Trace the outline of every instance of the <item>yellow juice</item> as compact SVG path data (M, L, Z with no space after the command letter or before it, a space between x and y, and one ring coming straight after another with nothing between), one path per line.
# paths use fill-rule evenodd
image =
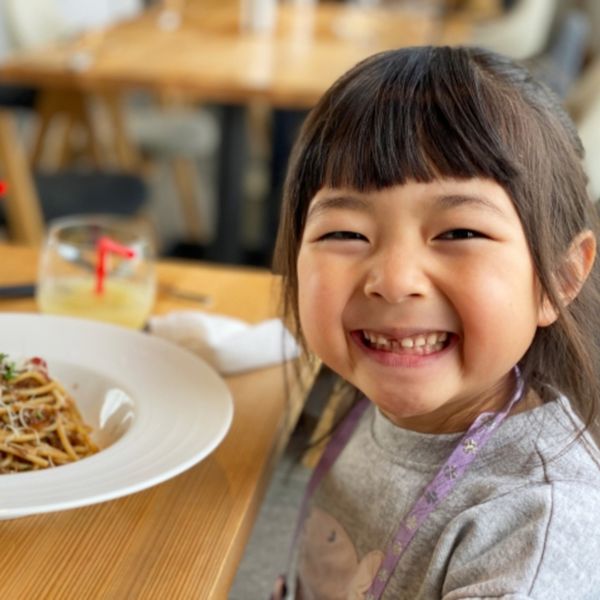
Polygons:
M48 314L63 315L105 321L131 328L142 328L151 310L154 300L154 286L152 282L145 283L107 278L104 283L104 291L98 295L95 290L95 282L92 278L67 277L41 282L37 289L37 302L41 311Z

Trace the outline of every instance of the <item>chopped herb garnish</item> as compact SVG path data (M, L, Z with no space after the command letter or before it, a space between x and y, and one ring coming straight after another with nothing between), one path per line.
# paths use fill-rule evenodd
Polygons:
M13 362L9 362L4 364L4 370L3 374L5 381L9 381L15 378L16 374L16 364Z

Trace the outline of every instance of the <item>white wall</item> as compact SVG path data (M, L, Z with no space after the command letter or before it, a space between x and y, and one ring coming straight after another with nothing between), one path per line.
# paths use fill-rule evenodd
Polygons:
M62 17L69 26L77 30L86 29L91 27L104 26L121 19L133 16L141 10L143 5L142 0L55 0ZM16 0L20 2L26 2L30 0Z
M63 36L93 28L106 26L114 22L134 16L143 8L143 0L0 0L0 57L5 56L9 50L47 44L53 40Z
M11 44L5 23L4 15L0 11L0 60L4 57L10 52Z

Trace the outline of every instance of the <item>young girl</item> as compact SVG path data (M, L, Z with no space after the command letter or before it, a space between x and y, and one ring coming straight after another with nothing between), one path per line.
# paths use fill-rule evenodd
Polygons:
M557 600L600 598L600 456L590 434L600 396L598 271L594 265L596 216L586 190L581 144L572 124L551 93L511 61L485 50L472 48L420 47L387 52L365 60L337 81L309 115L294 150L287 179L277 253L286 288L286 303L299 335L309 349L353 387L361 399L335 431L311 482L296 544L296 597L305 600L361 599L450 600L483 598Z

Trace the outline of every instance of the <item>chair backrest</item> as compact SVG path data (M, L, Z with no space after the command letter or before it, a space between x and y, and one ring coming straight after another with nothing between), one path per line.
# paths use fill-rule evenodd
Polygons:
M566 70L580 70L587 46L591 27L586 15L583 11L575 9L569 9L561 18L551 39L550 44L547 50L548 54L552 56L553 60L563 65Z
M583 11L575 9L569 9L560 14L554 26L545 49L541 54L525 62L533 73L539 78L545 81L561 98L565 97L580 75L589 46L591 27L586 15Z
M475 45L486 47L516 59L522 60L536 55L542 52L546 45L558 7L558 0L519 0L507 13L495 19L477 25L474 29L471 42Z

